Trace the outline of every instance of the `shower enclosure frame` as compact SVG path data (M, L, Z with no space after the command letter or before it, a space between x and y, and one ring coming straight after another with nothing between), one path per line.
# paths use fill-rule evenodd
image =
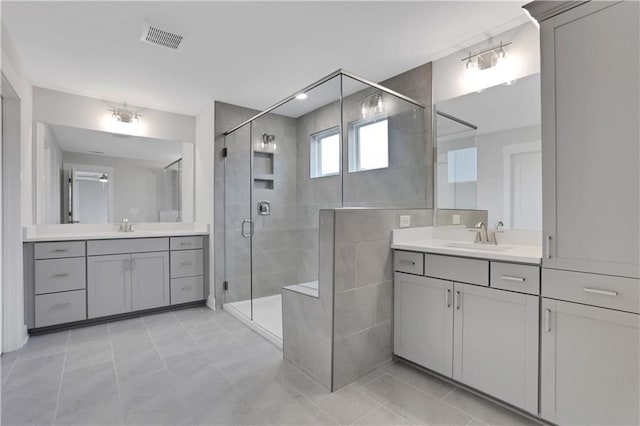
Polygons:
M254 204L254 161L253 128L252 123L288 103L295 100L299 94L308 92L334 79L339 77L339 123L339 144L341 151L341 191L340 202L344 207L344 174L346 170L343 166L342 150L345 139L344 106L345 97L343 77L347 77L357 82L399 99L423 110L425 106L419 102L407 96L386 87L363 78L344 69L339 69L331 73L299 90L294 93L228 130L223 133L225 140L224 145L225 177L224 236L224 264L223 307L228 304L227 295L229 283L228 267L229 263L227 257L229 246L227 215L227 159L228 147L226 138L249 124L249 137L250 145L248 165L249 169L249 219L243 220L240 229L242 236L249 238L249 288L250 314L246 317L239 318L275 344L282 347L282 340L275 336L259 324L254 321L254 279L253 274L254 250L255 222L256 214L253 210ZM245 235L245 223L249 223L249 232Z

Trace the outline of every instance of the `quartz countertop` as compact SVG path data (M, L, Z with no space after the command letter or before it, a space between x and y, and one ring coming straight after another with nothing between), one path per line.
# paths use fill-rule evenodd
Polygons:
M424 228L416 228L414 232L410 229L394 230L394 236L391 248L401 250L457 256L501 261L540 265L542 258L542 246L530 244L536 239L527 234L524 239L514 236L517 231L513 231L514 235L500 236L497 245L481 244L474 244L473 239L467 229L445 230ZM507 241L501 242L500 237Z
M88 225L68 224L66 225L37 225L33 227L24 228L23 233L23 242L69 241L82 240L122 239L139 238L168 237L204 235L209 235L208 225L192 224L140 224L137 230L138 225L134 225L134 230L131 232L120 232L117 225Z

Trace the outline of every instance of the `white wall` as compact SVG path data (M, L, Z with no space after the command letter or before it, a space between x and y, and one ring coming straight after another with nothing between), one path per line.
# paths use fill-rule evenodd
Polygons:
M34 172L35 196L37 223L48 224L56 224L61 223L61 185L62 153L57 140L50 126L45 123L36 123L35 142L35 148L36 154L34 160L36 162Z
M195 191L196 195L195 204L195 222L206 223L210 225L209 246L209 271L210 293L207 302L209 306L215 307L214 294L214 249L213 232L214 228L213 224L214 220L214 174L215 152L214 148L215 134L215 107L212 101L196 118L195 169Z
M512 42L513 44L507 48L508 55L511 65L508 74L509 79L517 79L540 72L539 30L531 21L451 55L444 57L433 62L433 103L456 97L486 87L497 85L505 82L501 75L493 74L488 69L490 75L478 86L470 87L465 74L465 63L460 60L471 52L478 53L486 49L496 47L501 41L505 43Z
M21 233L20 226L29 225L33 223L32 159L33 155L32 146L32 87L25 73L14 45L4 26L2 26L1 55L2 72L16 92L20 100L20 158L15 158L16 163L20 165L20 203L19 210L21 222L11 225L18 228L3 233L2 237L5 244L14 247L13 251L4 254L3 261L4 279L2 283L3 295L3 352L19 349L27 338L24 317L24 300L23 287Z
M114 106L121 107L123 105L116 105L97 99L36 87L33 90L33 120L37 122L43 122L87 129L126 134L193 143L195 139L195 117L132 106L128 106L129 110L141 112L142 116L139 125L114 122L108 109Z

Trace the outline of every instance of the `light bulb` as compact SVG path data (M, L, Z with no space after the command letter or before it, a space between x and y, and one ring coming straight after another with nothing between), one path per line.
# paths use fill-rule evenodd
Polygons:
M305 93L301 93L297 95L296 94L295 99L300 100L304 100L308 98L308 95Z

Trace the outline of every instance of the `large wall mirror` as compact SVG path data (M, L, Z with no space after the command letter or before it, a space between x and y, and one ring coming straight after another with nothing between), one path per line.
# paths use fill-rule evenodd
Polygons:
M125 218L134 223L151 222L192 222L194 164L194 146L190 143L117 134L46 123L36 123L34 158L35 162L36 216L38 224L80 223L89 224L119 223Z
M469 209L488 210L489 227L501 220L507 229L530 230L541 230L542 224L541 126L540 122L540 78L538 73L512 82L444 101L436 105L437 152L435 169L437 209Z

